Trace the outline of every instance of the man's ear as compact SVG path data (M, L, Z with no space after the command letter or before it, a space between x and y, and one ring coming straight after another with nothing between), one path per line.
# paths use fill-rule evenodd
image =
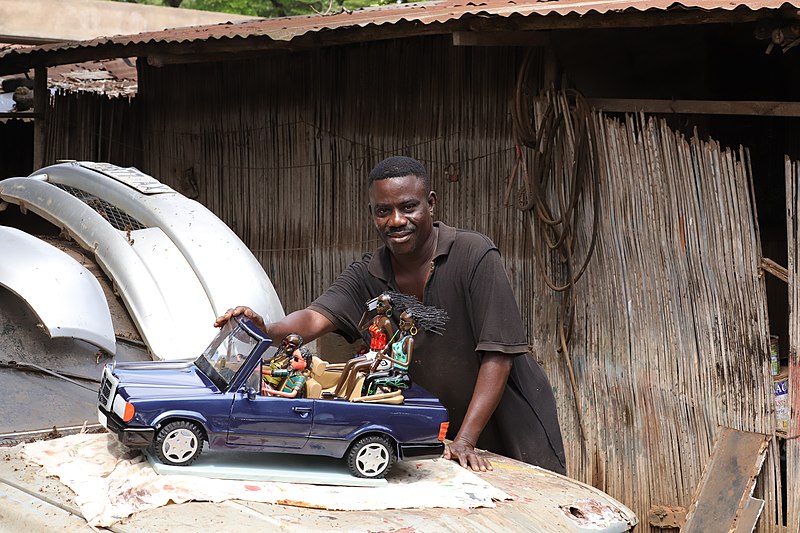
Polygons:
M433 215L436 204L437 198L435 191L430 191L427 201L428 201L429 210L431 215Z
M373 212L372 208L371 203L368 203L368 210L371 217L373 216Z

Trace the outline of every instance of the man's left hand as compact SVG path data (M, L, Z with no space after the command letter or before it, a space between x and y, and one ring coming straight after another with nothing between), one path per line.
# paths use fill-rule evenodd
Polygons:
M492 471L492 467L490 462L476 453L473 445L465 441L461 441L457 437L456 440L450 443L445 445L445 449L443 458L456 461L463 467L478 472Z

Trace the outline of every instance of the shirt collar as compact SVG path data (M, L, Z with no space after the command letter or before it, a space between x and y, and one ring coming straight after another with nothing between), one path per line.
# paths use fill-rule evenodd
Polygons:
M390 253L385 245L381 245L373 254L368 266L368 270L370 274L381 280L394 289L394 277L391 265ZM448 255L453 245L456 235L456 229L437 221L432 224L438 229L438 233L436 251L434 257L434 262L440 257Z

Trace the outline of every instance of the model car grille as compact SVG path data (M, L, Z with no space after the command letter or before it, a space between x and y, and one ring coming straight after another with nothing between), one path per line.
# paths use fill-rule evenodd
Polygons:
M112 408L114 396L116 392L118 381L106 367L103 372L101 383L98 394L98 403L108 411Z

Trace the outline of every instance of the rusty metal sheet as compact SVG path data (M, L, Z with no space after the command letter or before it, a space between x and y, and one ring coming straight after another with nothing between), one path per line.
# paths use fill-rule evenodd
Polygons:
M718 440L699 486L694 502L689 511L682 533L726 533L736 530L737 522L746 520L754 525L758 517L752 515L764 505L758 507L757 502L751 503L751 496L756 477L761 469L770 437L764 434L740 431L723 427L720 431Z
M92 40L57 43L28 48L10 48L0 53L0 65L4 59L20 55L47 53L80 48L93 48L111 45L133 45L163 43L183 43L264 36L277 41L289 41L304 34L340 29L351 29L355 27L386 26L407 22L426 25L446 23L468 16L495 17L528 16L582 16L590 14L624 13L633 12L701 10L706 11L722 10L729 11L738 9L753 11L765 9L800 8L800 1L760 0L749 2L717 0L621 0L587 1L489 0L480 1L443 0L406 4L395 4L336 13L263 19L233 23L198 26L119 36L97 38Z

